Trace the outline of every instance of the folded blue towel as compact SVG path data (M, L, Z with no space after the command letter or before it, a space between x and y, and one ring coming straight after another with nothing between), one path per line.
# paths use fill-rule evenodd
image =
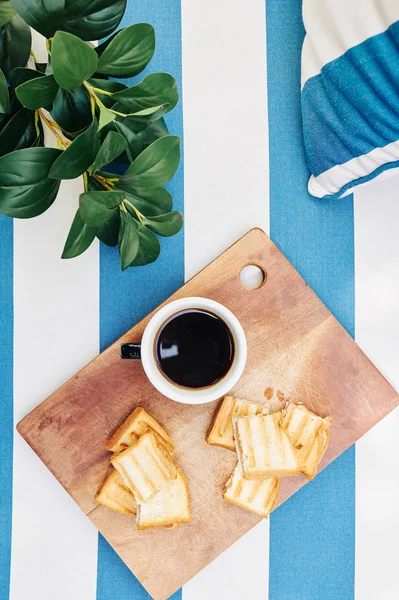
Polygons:
M343 196L351 193L356 186L363 185L375 178L395 174L399 166L399 0L304 0L303 13L306 34L302 55L302 92L301 96L305 150L311 175L308 187L311 194L317 197L330 198Z

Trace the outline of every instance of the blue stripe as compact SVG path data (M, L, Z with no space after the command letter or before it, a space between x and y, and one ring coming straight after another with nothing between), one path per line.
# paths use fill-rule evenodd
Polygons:
M184 237L181 231L176 237L161 239L161 255L155 263L138 269L132 268L121 274L117 250L101 245L100 258L100 343L102 351L118 337L149 312L184 283ZM137 22L149 22L154 26L156 35L156 52L149 69L139 76L139 80L149 72L164 71L171 73L176 79L181 93L181 27L180 0L131 0L121 26L125 26ZM149 595L100 534L98 549L97 600L116 600L122 598L130 600L150 600ZM168 187L173 197L175 209L183 210L183 163ZM183 136L181 101L166 120L171 133ZM173 595L174 600L181 600L181 590Z
M354 241L352 196L331 203L315 201L307 192L308 173L302 139L300 95L300 58L304 32L301 19L301 0L267 0L267 39L270 161L270 209L271 237L344 326L353 336L354 330ZM350 600L354 594L355 485L355 448L351 448L303 489L272 514L270 528L270 567L269 600Z
M0 380L1 384L0 409L0 420L2 428L0 438L0 548L0 600L9 600L11 546L12 508L13 454L13 222L11 218L0 215L0 334Z
M362 43L349 49L345 54L323 66L319 75L311 78L305 83L302 93L302 104L303 124L306 152L310 170L316 176L338 164L342 164L356 157L366 154L376 148L385 146L399 139L399 116L398 105L399 71L397 67L399 59L399 22L395 22L383 33L373 36Z

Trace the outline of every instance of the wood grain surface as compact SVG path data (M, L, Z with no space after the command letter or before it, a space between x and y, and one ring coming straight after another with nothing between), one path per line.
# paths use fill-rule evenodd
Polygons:
M235 453L207 445L204 438L218 402L200 406L181 405L165 398L156 391L145 377L140 361L123 361L119 356L120 342L139 341L151 314L140 322L23 419L17 426L19 432L96 526L152 596L157 600L164 600L244 534L259 521L258 517L222 500L222 489L235 463ZM232 393L277 408L288 398L302 402L321 416L332 415L331 442L319 469L330 463L398 404L398 395L262 230L253 229L181 288L165 302L188 296L204 296L225 304L241 321L248 340L248 359L244 374ZM97 505L93 499L109 468L109 455L104 448L107 439L137 405L142 406L160 422L176 443L176 461L188 478L192 507L192 521L178 530L137 531L133 517L115 513ZM242 266L255 263L267 273L266 283L258 290L247 290L241 284L239 275ZM300 476L283 479L279 500L280 504L306 483L305 477Z

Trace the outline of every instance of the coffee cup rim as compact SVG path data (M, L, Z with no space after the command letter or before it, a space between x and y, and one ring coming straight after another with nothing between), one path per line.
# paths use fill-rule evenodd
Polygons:
M228 393L240 379L245 367L247 356L247 346L246 337L242 325L235 315L223 304L205 297L187 297L169 302L157 311L151 318L144 331L141 343L141 358L144 370L148 378L157 390L165 396L175 401L186 404L203 404L214 401ZM228 327L233 338L235 349L234 358L229 370L224 377L213 385L203 388L191 388L180 387L169 380L159 370L154 353L154 344L158 333L163 324L172 316L178 312L195 308L201 310L209 311L222 319Z

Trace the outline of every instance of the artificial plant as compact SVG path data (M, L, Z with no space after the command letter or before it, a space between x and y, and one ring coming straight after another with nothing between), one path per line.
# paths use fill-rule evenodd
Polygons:
M0 212L12 217L32 218L46 211L56 199L61 180L83 176L84 189L63 250L62 258L72 258L84 252L96 238L110 246L118 245L122 269L156 261L160 251L159 236L172 236L182 227L182 213L172 210L172 197L163 186L174 174L180 161L179 138L169 134L163 116L177 105L178 93L175 80L168 73L152 73L131 88L113 79L137 76L147 65L155 52L155 38L152 26L145 23L135 24L115 32L125 10L127 0L0 0ZM39 62L31 48L31 27L46 37L47 63ZM57 148L45 147L44 128L48 128L57 139ZM96 47L89 42L108 37ZM110 163L118 163L124 167L112 170Z

